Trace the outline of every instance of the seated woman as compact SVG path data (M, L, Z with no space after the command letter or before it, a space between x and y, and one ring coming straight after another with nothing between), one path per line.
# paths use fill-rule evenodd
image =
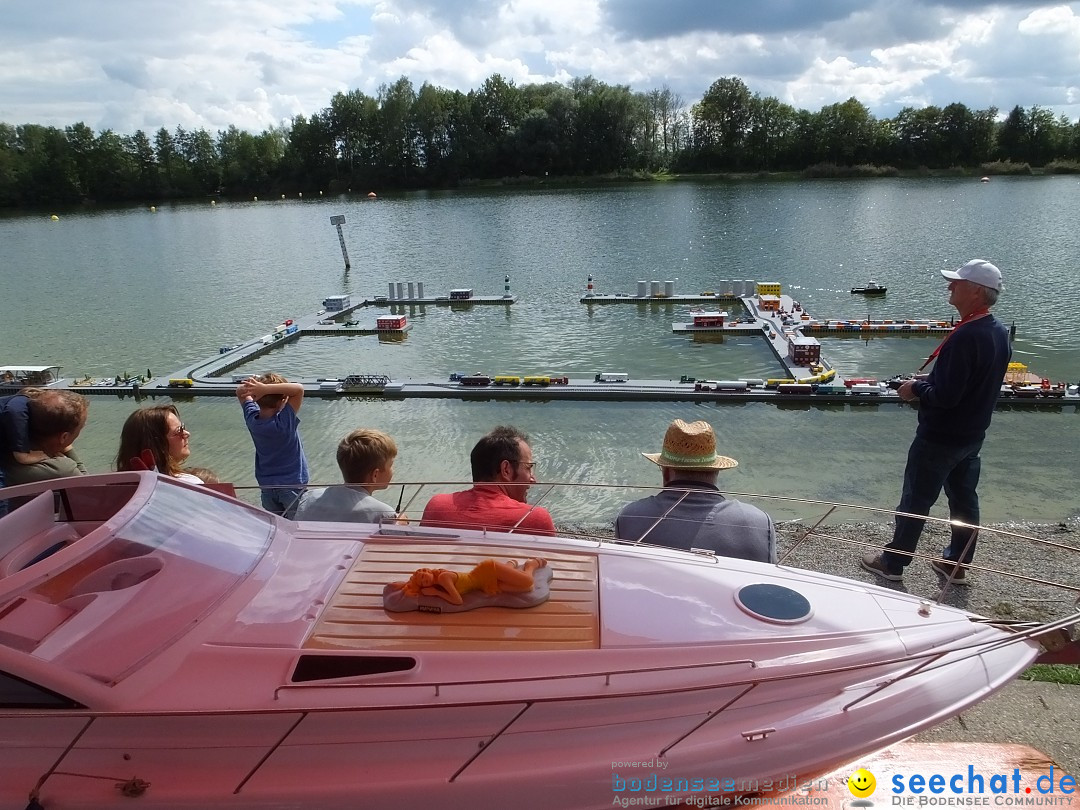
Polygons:
M203 479L186 471L181 465L190 455L189 438L191 434L182 422L175 406L170 404L142 408L129 415L122 428L120 444L115 463L116 469L121 471L145 469L151 467L143 457L144 451L148 451L158 472L191 483L204 484Z
M532 590L534 586L533 571L546 566L544 558L529 558L520 569L515 561L504 563L489 559L483 561L468 572L457 572L444 569L431 569L423 568L416 570L407 582L396 582L392 585L410 596L426 595L439 597L454 605L463 605L462 596L473 591L481 591L488 595L503 593L523 593Z

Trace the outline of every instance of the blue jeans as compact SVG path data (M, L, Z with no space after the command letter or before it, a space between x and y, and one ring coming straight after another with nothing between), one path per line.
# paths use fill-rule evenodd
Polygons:
M261 489L261 499L262 507L268 511L291 519L295 513L296 507L299 499L304 490L300 488L275 487Z
M944 488L949 504L950 519L978 526L980 515L978 496L976 490L981 470L980 452L983 440L960 446L941 445L916 436L909 449L901 499L896 511L926 516ZM884 549L884 561L889 570L898 573L912 561L910 556L898 552L915 552L925 520L897 515L893 539ZM968 528L953 526L950 545L944 550L944 558L955 562L970 563L974 555L976 531Z

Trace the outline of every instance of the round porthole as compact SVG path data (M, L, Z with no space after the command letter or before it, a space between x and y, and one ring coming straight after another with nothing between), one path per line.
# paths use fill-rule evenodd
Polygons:
M799 623L808 620L813 614L813 609L808 599L796 591L780 585L761 583L756 583L741 587L735 594L736 604L746 613L758 619L772 623L787 624Z

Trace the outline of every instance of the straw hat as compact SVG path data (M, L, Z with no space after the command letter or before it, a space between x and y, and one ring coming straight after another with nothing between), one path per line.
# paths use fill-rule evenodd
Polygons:
M689 424L680 419L675 419L666 431L662 451L658 453L642 453L643 456L660 466L681 469L729 469L737 466L738 462L730 457L717 455L715 434L711 425L704 421L696 421Z

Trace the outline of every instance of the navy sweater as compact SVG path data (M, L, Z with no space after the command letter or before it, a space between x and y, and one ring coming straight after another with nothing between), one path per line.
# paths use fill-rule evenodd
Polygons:
M915 383L914 390L919 398L919 421L917 435L929 441L952 446L967 444L983 439L991 418L1011 356L1011 346L1006 328L990 314L957 327L945 342L927 379Z

